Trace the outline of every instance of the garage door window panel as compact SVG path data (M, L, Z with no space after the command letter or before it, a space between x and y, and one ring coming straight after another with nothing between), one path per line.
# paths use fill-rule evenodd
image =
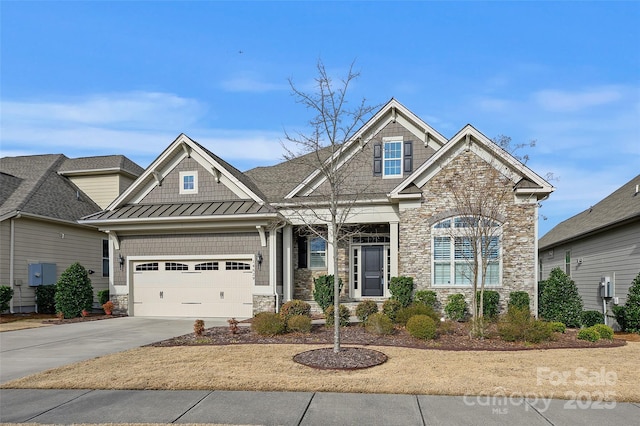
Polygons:
M195 269L196 271L215 270L219 270L219 266L218 262L206 262L204 263L197 264L195 265Z
M226 262L226 266L225 269L228 270L250 270L251 268L250 264L249 263L239 262Z
M159 269L159 265L156 261L152 263L148 263L136 265L135 270L138 271L158 271Z
M180 263L174 262L165 262L165 270L170 271L186 271L189 269L187 264Z

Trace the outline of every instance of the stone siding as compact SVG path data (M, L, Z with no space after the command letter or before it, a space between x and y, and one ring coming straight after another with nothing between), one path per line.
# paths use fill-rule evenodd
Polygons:
M276 299L275 295L253 295L253 313L254 317L257 313L264 312L276 312Z

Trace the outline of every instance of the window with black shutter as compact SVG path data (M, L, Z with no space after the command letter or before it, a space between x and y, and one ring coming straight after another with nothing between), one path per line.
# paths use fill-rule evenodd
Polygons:
M382 174L382 144L380 143L375 143L373 146L374 155L373 162L373 175L376 176L381 176Z
M298 252L298 268L302 269L307 268L307 238L304 236L298 236L297 240Z
M412 141L404 141L404 146L403 165L404 173L411 173L413 168L412 149Z

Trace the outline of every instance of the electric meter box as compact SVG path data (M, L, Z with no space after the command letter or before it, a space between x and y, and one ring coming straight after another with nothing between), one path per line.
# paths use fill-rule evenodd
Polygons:
M613 285L611 281L610 277L601 277L600 288L600 296L603 298L609 298L613 297Z
M35 286L56 284L57 280L56 271L56 263L36 263L28 265L29 279L29 286Z

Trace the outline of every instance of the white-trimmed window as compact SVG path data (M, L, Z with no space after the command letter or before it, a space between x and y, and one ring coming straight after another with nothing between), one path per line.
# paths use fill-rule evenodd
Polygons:
M184 171L179 173L179 178L180 180L179 184L180 191L179 189L180 194L198 194L198 176L197 171Z
M319 237L309 238L309 269L326 269L327 265L326 257L327 253L327 245L326 241L322 238Z
M105 277L109 277L109 267L110 263L109 250L109 240L107 239L103 239L102 242L102 276Z
M480 268L478 280L482 280L482 266L486 260L485 286L499 286L501 282L501 243L498 229L500 225L496 222L484 222L480 225L496 228L496 232L492 232L478 241L475 250L471 237L474 233L469 233L464 229L475 225L473 221L460 217L450 219L445 219L432 226L432 282L434 286L460 286L471 287L473 282L473 267L475 255L479 255L478 264Z
M401 177L403 173L403 169L402 165L403 161L403 143L402 139L386 140L386 137L383 141L383 177Z

